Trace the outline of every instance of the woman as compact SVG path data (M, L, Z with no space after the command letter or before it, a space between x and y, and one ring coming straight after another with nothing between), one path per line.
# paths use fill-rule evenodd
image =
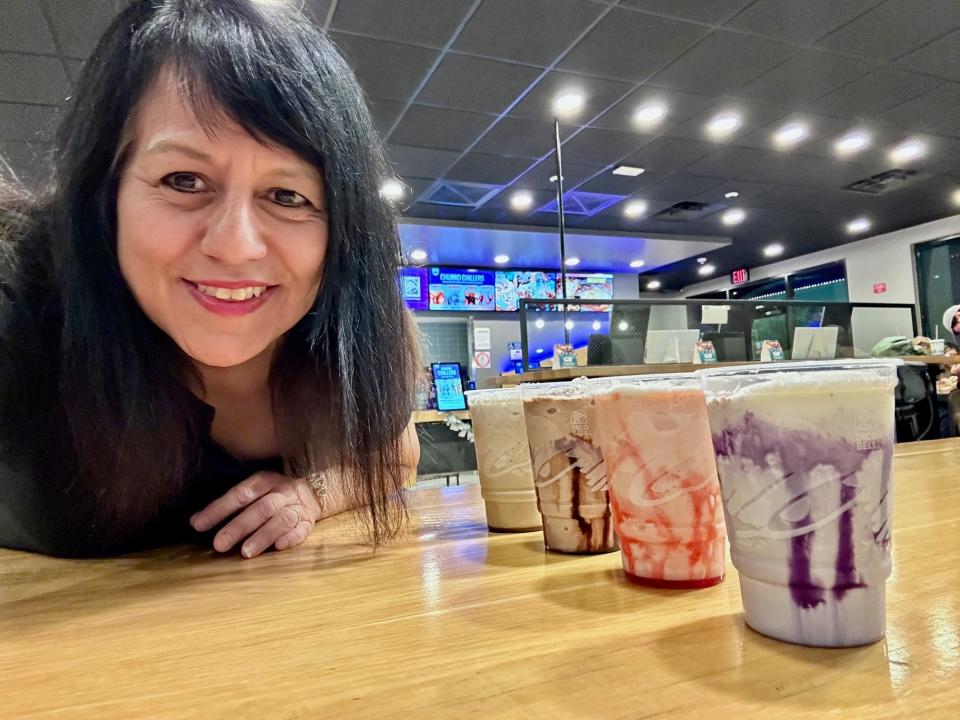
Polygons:
M4 212L0 306L0 545L66 556L101 555L213 535L213 547L220 552L239 546L244 557L301 544L319 517L360 507L374 546L394 535L403 523L402 486L419 459L416 438L409 425L417 360L410 321L397 292L398 242L394 214L377 190L388 171L360 89L328 39L291 8L274 0L134 0L115 20L88 61L59 134L54 188L41 199L10 204Z

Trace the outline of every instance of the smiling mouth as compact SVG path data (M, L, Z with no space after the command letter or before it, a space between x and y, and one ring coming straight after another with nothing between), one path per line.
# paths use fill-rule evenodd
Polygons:
M192 286L201 294L210 298L226 302L240 303L259 298L266 292L277 286L259 283L233 287L206 284L185 280L188 284Z

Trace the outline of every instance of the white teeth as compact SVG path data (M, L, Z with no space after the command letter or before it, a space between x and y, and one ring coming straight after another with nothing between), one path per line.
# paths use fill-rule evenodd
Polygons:
M231 289L197 284L196 286L201 293L222 300L236 302L245 301L255 297L259 297L267 290L266 286L255 286Z

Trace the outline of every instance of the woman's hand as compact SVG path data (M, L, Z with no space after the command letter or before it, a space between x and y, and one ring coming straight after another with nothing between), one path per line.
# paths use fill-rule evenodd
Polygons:
M293 479L277 473L265 471L256 473L237 485L190 518L191 525L199 532L205 532L221 523L232 515L237 515L215 535L213 544L215 551L226 552L243 540L241 554L247 558L255 557L272 546L279 550L291 548L304 542L321 516L322 507L305 479Z

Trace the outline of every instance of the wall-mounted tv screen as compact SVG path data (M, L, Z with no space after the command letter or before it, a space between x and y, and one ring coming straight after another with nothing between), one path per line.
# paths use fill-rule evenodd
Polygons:
M469 311L495 311L495 272L491 270L482 270L472 271L456 268L430 267L429 272L429 310Z
M604 273L567 273L566 278L566 296L571 299L594 300L604 300L609 301L613 300L613 275ZM579 309L585 312L609 312L611 308L610 304L581 305Z
M416 311L429 310L428 281L428 269L423 267L402 267L399 271L399 277L400 289L402 298L409 309Z
M519 303L521 299L551 300L557 298L559 287L558 274L553 272L529 271L496 271L496 311L514 312L519 310Z

